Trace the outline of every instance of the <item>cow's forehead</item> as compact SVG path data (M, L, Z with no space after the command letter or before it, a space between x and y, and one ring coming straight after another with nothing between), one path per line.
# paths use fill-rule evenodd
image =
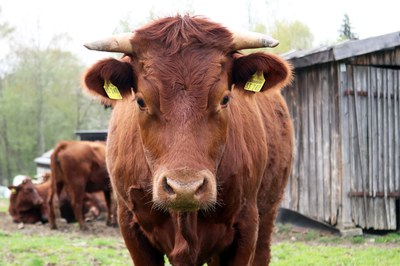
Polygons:
M164 57L155 52L154 55L147 56L140 61L140 66L141 72L139 75L141 80L138 91L150 95L151 100L156 100L161 109L168 113L167 109L177 109L179 104L184 108L204 110L207 106L209 99L215 96L217 90L223 90L219 84L224 77L229 59L219 51L210 49L200 50L195 50L188 48L180 53ZM170 105L172 100L174 106Z

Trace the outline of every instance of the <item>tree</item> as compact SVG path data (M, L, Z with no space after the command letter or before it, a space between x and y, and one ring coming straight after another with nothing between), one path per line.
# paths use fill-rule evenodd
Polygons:
M340 35L339 37L339 41L348 40L354 40L358 39L357 35L354 33L352 28L348 14L345 14L343 18L343 23L340 30L339 31Z
M0 167L7 170L8 179L17 174L35 174L33 159L53 147L60 139L75 139L74 132L78 129L86 129L105 128L110 110L105 112L103 106L94 102L81 92L80 81L84 66L76 56L70 52L62 49L64 37L56 36L45 48L33 40L27 45L17 42L13 44L14 50L6 57L10 65L10 70L2 80L2 93L0 97L0 120L1 124L0 129L1 140L0 145Z
M4 116L0 116L0 147L3 146L4 148L4 152L8 152L10 148L9 145L7 135L7 122L4 118ZM7 38L11 35L14 30L8 23L4 21L0 21L0 42ZM9 158L3 154L2 156L6 162L5 167L0 163L0 184L4 183L3 177L6 175L9 176L11 170L9 166ZM2 77L4 76L5 68L2 61L0 61L0 100L3 93L3 82ZM0 16L2 11L0 6Z
M277 53L284 53L294 49L299 50L311 48L313 40L313 36L308 26L303 23L299 21L287 22L289 21L275 21L273 26L269 31L263 23L257 23L250 29L256 32L265 33L280 41L280 43L277 47L272 49L268 49L268 52ZM249 52L253 52L259 50L263 51L267 48L262 48L260 49L253 49Z
M2 23L0 20L0 40L10 35L14 30L14 28L13 27L8 24L10 23L3 21ZM2 10L0 6L0 15L2 12Z
M275 53L282 53L287 52L294 49L297 50L307 49L312 47L313 36L308 26L301 22L296 20L292 22L284 21L276 21L271 31L271 35L275 38L280 41L280 45L273 49Z

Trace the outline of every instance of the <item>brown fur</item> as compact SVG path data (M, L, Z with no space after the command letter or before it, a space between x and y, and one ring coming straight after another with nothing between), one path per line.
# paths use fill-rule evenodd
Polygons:
M107 203L108 211L107 224L111 225L115 225L112 203L112 195L109 176L106 170L105 159L105 145L99 142L69 141L62 141L57 144L51 157L51 182L52 184L48 199L49 206L50 210L49 215L49 220L51 228L56 229L54 206L54 197L56 194L59 199L64 187L69 196L74 214L82 230L86 230L86 225L83 218L83 214L85 201L85 192L90 192L103 191Z
M38 191L35 186L32 182L30 178L26 178L20 185L16 186L9 186L9 188L12 192L10 198L10 202L8 211L12 217L14 222L19 223L26 223L30 224L35 223L40 221L43 223L47 222L47 211L43 198L39 195Z
M293 153L293 135L291 122L286 104L279 90L291 80L290 66L274 54L257 53L245 56L229 50L233 47L231 33L219 25L198 17L192 18L187 16L167 18L157 21L137 31L136 37L132 40L133 54L125 55L121 60L107 59L96 64L86 72L84 81L87 89L103 101L112 104L114 108L109 128L107 156L107 165L118 200L120 225L122 233L135 265L163 265L163 254L167 255L173 265L201 265L207 261L210 265L267 265L270 259L270 240L274 219L290 172ZM263 71L266 81L259 94L243 90L244 85L256 71ZM105 80L109 80L118 87L124 99L118 101L107 99L102 88Z
M87 193L86 191L84 198L83 210L83 214L86 219L94 219L99 218L100 214L107 211L106 201L102 192ZM69 196L64 186L61 192L57 198L58 202L54 205L60 209L61 218L65 219L69 223L76 222L76 220L71 203ZM43 211L48 218L49 208L48 199L51 187L51 176L49 172L44 175L44 182L35 185L39 194L44 201Z
M17 186L8 186L12 190L12 194L10 198L9 212L12 217L14 222L31 223L35 223L39 222L46 223L48 222L49 209L47 201L51 185L51 180L46 177L45 181L39 184L33 184L29 178L21 184ZM100 215L101 212L105 212L106 210L105 200L103 195L96 193L85 193L84 202L84 210L83 210L85 217L96 218ZM61 217L65 219L68 222L72 222L76 221L72 210L71 203L64 188L59 196L59 205Z

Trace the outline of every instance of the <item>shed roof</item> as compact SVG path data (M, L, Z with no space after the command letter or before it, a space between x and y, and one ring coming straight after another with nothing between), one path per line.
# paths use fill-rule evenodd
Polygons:
M331 46L324 46L307 50L300 50L290 51L282 55L285 59L290 61L295 68L307 67L313 65L342 60L348 58L387 49L392 49L400 45L400 31L361 40L353 40L347 41Z
M80 140L97 141L95 140L105 141L107 137L107 132L109 131L105 129L103 130L79 130L74 133L78 136Z
M37 165L45 166L49 166L50 164L50 158L53 151L53 149L52 149L48 151L43 154L39 157L35 158L34 161Z

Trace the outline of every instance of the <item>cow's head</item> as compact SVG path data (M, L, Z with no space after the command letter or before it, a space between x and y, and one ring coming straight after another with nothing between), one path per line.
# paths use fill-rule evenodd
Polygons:
M130 105L134 110L130 122L138 124L145 156L153 175L153 201L157 206L179 210L189 210L206 209L216 203L217 191L216 173L226 144L230 120L235 119L230 112L230 104L234 104L237 97L250 97L249 104L255 93L243 90L246 84L256 72L265 78L265 83L259 88L261 92L280 88L290 81L290 70L289 65L276 56L264 53L242 55L235 50L246 48L277 46L277 41L263 35L251 33L250 35L234 33L219 25L202 18L185 16L161 19L133 33L86 45L89 49L124 52L122 59L106 59L97 63L86 72L84 78L85 87L104 102L117 108L118 105ZM107 96L107 90L115 93Z
M7 186L11 191L10 201L9 212L14 218L22 213L26 212L33 208L41 206L44 202L42 198L39 194L37 189L32 182L30 178L27 178L22 181L22 183L16 186ZM20 221L15 221L18 222Z

